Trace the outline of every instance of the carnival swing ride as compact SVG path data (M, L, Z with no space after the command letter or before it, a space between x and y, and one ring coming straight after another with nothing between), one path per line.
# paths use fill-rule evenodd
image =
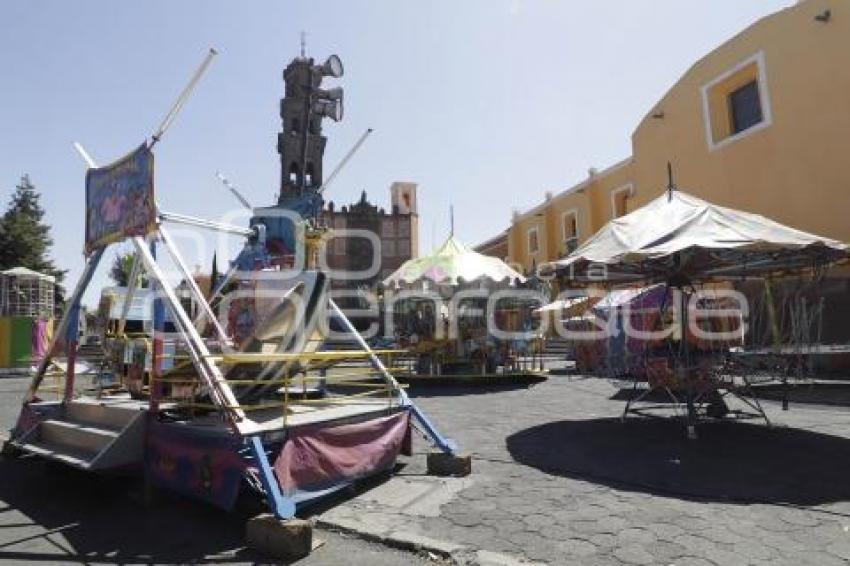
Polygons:
M322 203L321 153L327 139L320 134L324 117L342 118L342 88L320 90L322 78L343 76L342 62L334 55L321 65L301 54L283 72L289 98L280 106L285 130L278 139L285 171L278 205L255 209L248 228L163 211L157 204L153 188L154 146L160 141L216 53L211 50L153 136L123 159L99 168L81 146L75 145L89 167L86 176L86 265L59 325L48 355L40 361L7 447L92 472L134 471L153 486L169 488L230 510L241 491L263 495L277 518L292 518L298 505L327 494L361 478L392 469L400 452L409 449L411 427L418 429L443 454L453 455L456 445L442 436L394 378L392 362L397 350L372 350L328 294L328 275L313 266L317 250L328 234L317 222ZM83 376L75 375L81 299L110 243L130 241L136 255L117 323L103 342L120 351L113 358L121 361L127 342L124 329L141 273L150 281L153 326L149 376L145 369L145 353L129 360L137 381L135 388L84 387ZM166 225L173 223L243 237L244 246L207 300L191 275ZM161 263L167 254L199 310L194 320L181 302ZM347 331L358 349L329 351L322 348L328 318ZM120 385L134 381L132 371L122 373L123 364L112 364ZM339 165L343 165L364 140L365 134ZM327 371L340 362L348 362L344 371ZM51 391L59 398L48 401Z

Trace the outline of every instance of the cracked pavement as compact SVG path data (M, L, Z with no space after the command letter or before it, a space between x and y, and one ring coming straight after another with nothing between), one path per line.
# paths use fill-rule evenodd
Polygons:
M549 381L528 389L500 390L449 389L412 391L414 398L442 430L473 455L473 474L468 478L431 478L424 474L425 442L416 442L417 453L396 477L322 513L320 520L382 540L398 538L441 549L460 563L505 564L530 561L551 564L620 565L634 564L717 565L836 565L850 562L850 483L845 479L850 462L850 409L794 404L788 412L770 401L764 405L775 427L752 421L708 423L699 427L700 439L689 442L679 421L633 417L621 424L622 402L610 399L619 390L611 381L553 376Z

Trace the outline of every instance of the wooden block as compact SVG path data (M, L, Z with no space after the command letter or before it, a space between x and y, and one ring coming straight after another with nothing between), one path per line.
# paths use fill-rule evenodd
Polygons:
M274 515L266 513L248 520L246 524L246 543L249 548L272 557L290 559L299 559L308 555L312 549L312 522L294 518L285 520L277 519Z
M429 475L444 476L454 476L463 477L468 476L471 472L471 455L467 454L448 454L441 452L432 452L427 455L427 471Z

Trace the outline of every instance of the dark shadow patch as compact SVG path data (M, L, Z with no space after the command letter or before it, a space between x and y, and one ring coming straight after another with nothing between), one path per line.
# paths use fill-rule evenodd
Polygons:
M515 461L551 474L585 480L621 489L692 499L781 503L811 505L850 500L850 483L846 478L846 470L850 468L850 439L796 429L767 427L760 425L719 421L698 426L699 439L688 441L680 420L631 418L624 421L609 418L577 421L558 421L523 430L507 438L507 448Z
M414 385L410 385L407 391L412 398L421 398L476 395L505 392L529 389L536 384L532 384L512 383L513 384L493 385L462 385L458 384L446 385L430 384L426 386Z
M795 404L838 406L850 407L850 384L844 383L824 383L798 384L791 381L787 387L788 403ZM751 387L754 395L761 400L782 401L786 394L786 386L781 383L769 383Z
M668 392L659 388L648 392L646 388L635 388L629 387L627 388L622 388L615 392L609 399L616 401L624 401L635 400L639 398L643 401L659 404L671 404L682 403L686 401L686 394L679 392Z
M141 504L141 487L136 479L84 473L60 464L45 462L31 457L16 459L0 458L0 500L26 516L33 524L31 531L21 528L14 538L23 544L16 544L7 536L0 551L0 562L41 562L47 564L58 562L105 563L231 563L235 560L253 562L267 559L244 548L244 527L248 516L238 513L231 513L166 492L158 492L152 507ZM69 543L63 552L45 553L41 544L35 546L41 550L27 551L23 540L37 541L50 532L60 533Z

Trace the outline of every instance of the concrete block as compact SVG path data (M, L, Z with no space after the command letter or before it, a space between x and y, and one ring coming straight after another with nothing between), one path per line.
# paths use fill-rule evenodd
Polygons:
M429 475L446 476L468 476L471 472L471 455L467 454L448 454L441 452L432 452L427 455L427 471Z
M312 548L312 522L299 519L279 520L274 515L266 513L248 520L246 524L246 543L248 547L256 551L275 558L294 559L299 559L308 555Z

